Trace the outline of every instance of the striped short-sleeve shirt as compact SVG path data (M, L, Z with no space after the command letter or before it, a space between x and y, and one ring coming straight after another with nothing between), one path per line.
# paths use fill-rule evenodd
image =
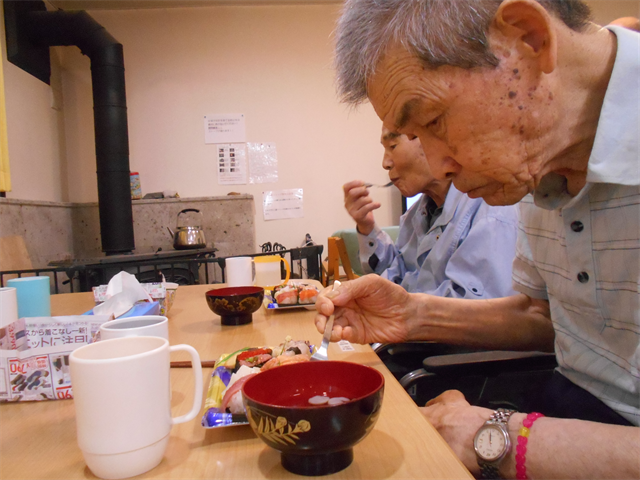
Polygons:
M588 169L587 184L575 198L567 196L562 176L547 175L533 197L527 196L521 203L520 227L513 272L514 288L534 298L549 299L551 316L556 334L555 347L560 372L576 384L590 392L634 424L640 425L640 156L638 147L640 132L638 117L640 110L640 35L611 27L618 39L618 53L602 111Z

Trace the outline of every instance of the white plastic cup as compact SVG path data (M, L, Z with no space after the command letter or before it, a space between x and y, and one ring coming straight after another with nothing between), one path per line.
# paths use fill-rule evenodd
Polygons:
M225 259L226 266L225 271L226 283L227 287L248 286L256 285L267 289L271 289L279 285L286 284L290 277L290 267L286 259L278 255L267 255L269 256L245 257L233 257ZM286 273L286 279L281 279L281 272L280 267L282 261L285 265ZM255 277L253 272L255 264Z
M226 285L229 287L244 286L252 286L254 282L251 257L233 257L225 259L225 269Z
M18 320L17 293L16 288L12 287L4 287L0 289L0 328L3 328L12 323Z
M115 338L119 338L135 336L157 336L169 340L168 318L164 316L148 315L150 316L138 316L121 318L109 321L101 325L100 330L100 336L101 340L106 340Z
M127 337L102 341L83 346L73 351L70 356L70 369L76 415L77 439L87 465L96 476L106 479L119 479L131 477L151 470L160 463L166 450L172 425L189 421L197 416L201 408L203 388L200 358L196 350L188 345L169 346L167 339L157 337ZM170 390L170 352L179 350L186 351L191 355L194 378L194 402L189 413L175 418L171 417Z

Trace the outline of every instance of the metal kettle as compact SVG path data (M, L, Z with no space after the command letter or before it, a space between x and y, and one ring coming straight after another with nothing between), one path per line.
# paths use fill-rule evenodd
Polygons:
M177 216L177 224L175 233L168 227L169 232L173 237L173 247L178 250L187 249L197 249L206 247L206 241L204 231L202 227L204 218L200 210L189 208L179 212ZM182 217L180 216L191 212L197 214L198 221L194 221L194 216L186 216Z

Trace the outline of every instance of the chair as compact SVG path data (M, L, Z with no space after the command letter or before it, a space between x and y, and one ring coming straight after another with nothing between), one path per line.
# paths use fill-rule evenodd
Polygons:
M29 270L33 269L32 263L23 236L7 236L5 237L0 237L0 271ZM3 281L18 277L18 275L6 275ZM32 274L24 276L31 276Z
M328 253L325 272L324 273L323 283L326 287L331 283L331 279L335 280L339 280L346 277L349 280L355 279L359 276L353 272L350 259L346 249L345 242L341 237L332 237L334 236L328 238ZM344 272L344 276L341 275L340 270L341 264Z
M365 274L362 267L359 256L358 232L354 227L353 229L346 229L337 231L330 237L338 237L343 239L348 257L353 271L357 276L361 276ZM387 233L395 243L399 233L399 226L390 226L380 228Z
M374 344L374 350L417 404L422 406L429 400L450 389L460 390L471 404L494 409L499 407L526 410L526 400L538 389L540 384L549 378L557 365L555 354L543 352L493 351L427 342L416 342L403 344Z

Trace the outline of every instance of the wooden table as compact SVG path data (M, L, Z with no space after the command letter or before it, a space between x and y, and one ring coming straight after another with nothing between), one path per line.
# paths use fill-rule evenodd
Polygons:
M369 346L353 345L355 351L343 352L337 344L330 344L329 358L355 362L372 366L384 374L386 383L382 412L374 429L354 450L355 461L343 471L322 478L330 479L426 479L473 478L438 434L420 413L418 408L374 353ZM77 444L73 400L0 404L0 479L60 479L95 478L84 462ZM199 415L195 420L173 427L168 449L160 465L138 478L219 479L267 479L304 478L285 471L280 464L280 455L257 438L249 426L206 429L201 427ZM175 302L169 313L171 344L187 343L196 348L203 360L212 359L246 346L278 345L288 334L297 339L321 341L313 322L315 312L305 310L267 311L263 308L253 314L253 324L232 327L221 326L219 317L209 310L203 294L213 286L180 286L177 292ZM185 413L190 409L192 385L192 369L172 368L171 373L172 397L172 412L174 416ZM54 315L79 314L93 307L92 293L52 295L52 310ZM203 369L205 395L212 369ZM186 355L178 351L172 360L187 360Z

